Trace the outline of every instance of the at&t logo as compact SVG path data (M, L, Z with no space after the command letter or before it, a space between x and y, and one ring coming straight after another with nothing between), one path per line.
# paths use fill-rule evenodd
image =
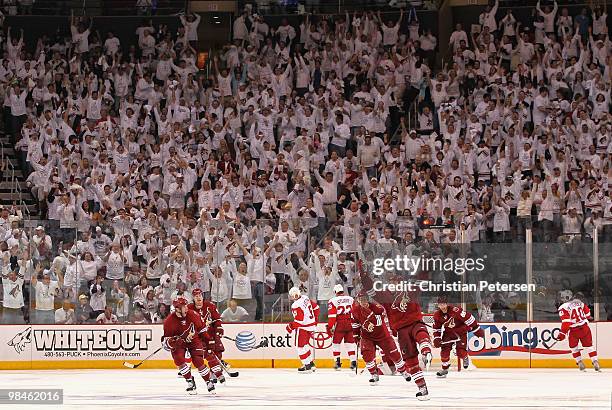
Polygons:
M252 332L248 331L242 331L237 334L235 342L236 346L239 350L243 352L247 352L253 349L256 345L256 337Z

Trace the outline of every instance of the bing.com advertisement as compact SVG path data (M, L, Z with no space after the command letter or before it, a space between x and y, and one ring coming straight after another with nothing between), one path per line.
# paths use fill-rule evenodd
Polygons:
M528 353L550 355L566 355L570 352L566 345L564 349L561 343L556 343L560 328L551 324L509 324L497 323L495 324L482 324L481 327L484 332L484 337L477 337L472 334L469 335L468 344L469 351L471 356L496 357L501 357L516 356L517 352L523 354Z

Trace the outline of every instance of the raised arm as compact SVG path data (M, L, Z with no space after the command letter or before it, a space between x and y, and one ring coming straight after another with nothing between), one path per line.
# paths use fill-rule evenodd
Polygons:
M496 0L494 5L492 9L491 10L491 14L494 18L496 14L498 9L499 4L499 0Z

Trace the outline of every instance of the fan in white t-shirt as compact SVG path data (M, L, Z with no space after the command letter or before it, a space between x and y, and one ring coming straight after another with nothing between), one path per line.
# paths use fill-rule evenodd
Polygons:
M383 46L392 46L397 43L398 39L398 35L401 23L403 16L403 10L400 11L400 16L398 20L394 25L392 21L389 21L381 26L383 35ZM378 17L381 22L383 21L380 14L380 11L378 11Z
M228 304L228 308L223 311L221 315L221 318L224 323L229 323L244 322L248 320L249 314L242 306L238 306L236 299L231 299Z

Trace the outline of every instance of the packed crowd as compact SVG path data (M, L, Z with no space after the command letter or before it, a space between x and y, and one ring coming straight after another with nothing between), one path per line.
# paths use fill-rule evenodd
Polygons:
M0 0L0 13L10 16L21 15L64 15L69 14L72 7L81 7L83 10L90 11L97 15L132 15L135 10L138 15L166 15L176 13L184 8L186 4L184 0L108 0L99 2L83 1L77 2L70 0Z
M285 21L273 28L250 7L233 21L233 42L211 58L211 76L196 68L199 16L183 15L178 33L145 21L136 31L136 42L106 32L104 38L94 33L94 19L71 18L71 37L44 38L27 45L21 33L8 27L0 67L0 84L5 132L11 136L29 174L27 183L47 224L31 231L19 229L20 217L14 208L1 210L3 322L62 323L161 322L175 297L199 288L218 306L227 320L261 320L270 313L268 304L294 284L325 308L336 284L343 284L350 293L359 286L355 265L358 255L381 246L412 248L416 244L431 253L445 245L480 242L521 242L530 227L538 241L585 241L597 229L603 241L612 237L612 156L610 110L611 55L605 10L591 10L570 17L566 9L538 4L536 20L519 24L509 8L503 16L493 4L480 15L481 26L467 34L459 23L449 40L453 59L435 70L437 39L430 29L421 27L415 11L401 12L393 19L371 11L324 20L306 14L298 27ZM414 121L407 119L414 103L419 109Z

